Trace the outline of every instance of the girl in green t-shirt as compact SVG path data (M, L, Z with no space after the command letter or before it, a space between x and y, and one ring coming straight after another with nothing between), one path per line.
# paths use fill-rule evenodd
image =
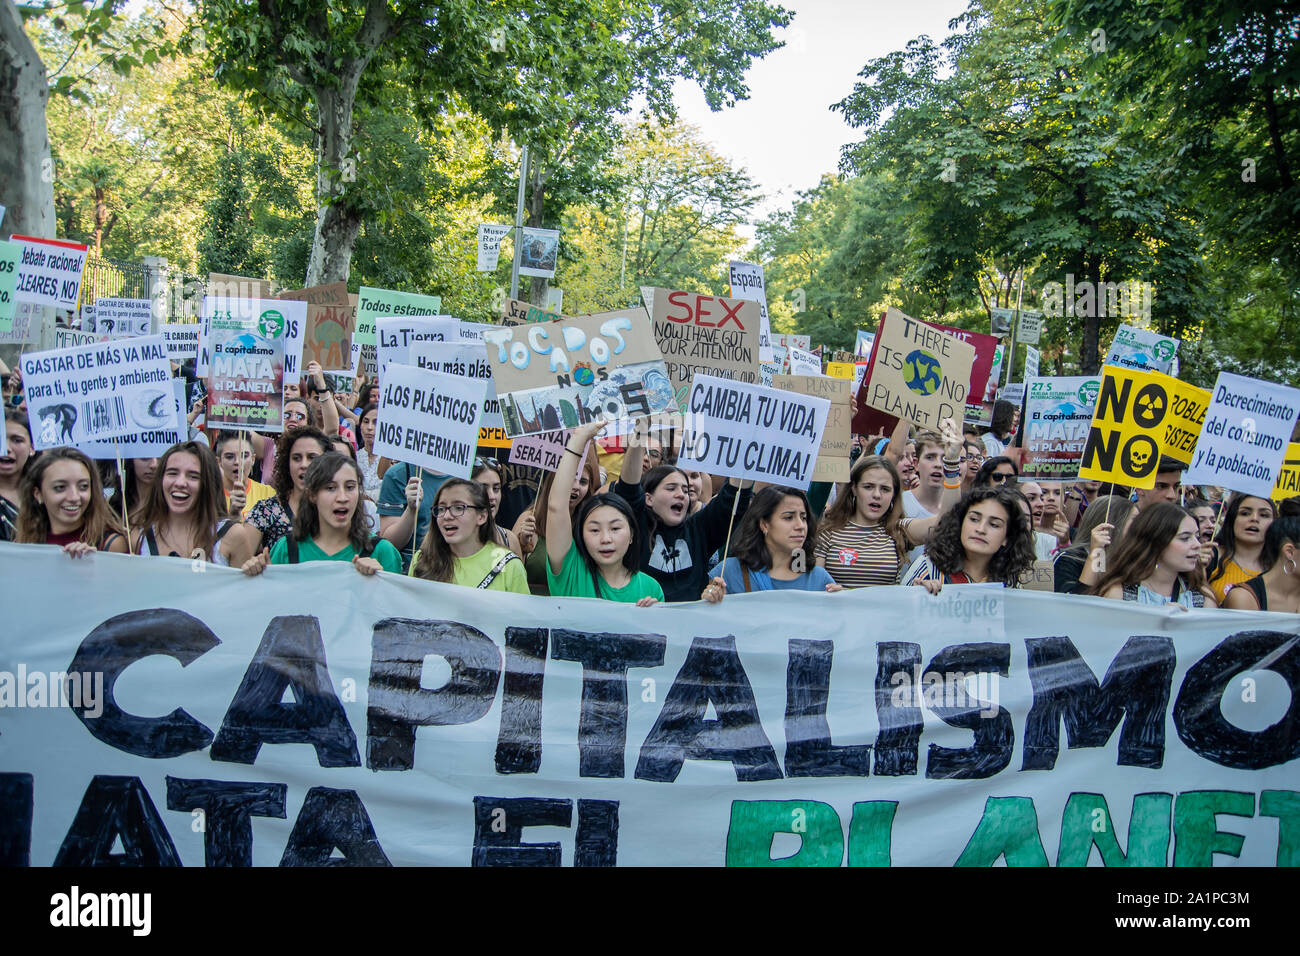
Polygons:
M275 543L274 548L265 548L242 565L244 573L251 576L261 574L268 564L286 564L321 560L350 561L359 573L369 576L382 570L401 574L401 558L395 547L385 540L372 538L361 501L363 477L356 462L339 452L327 452L312 460L303 477L304 488L299 506L294 515L292 531Z
M409 574L414 577L472 587L530 594L523 563L512 551L493 542L495 528L489 495L481 483L452 477L442 484L437 493L431 513L432 519L420 549L413 558Z
M583 448L606 426L604 421L582 425L571 434L553 481L547 503L547 576L551 596L592 597L649 606L664 599L662 588L654 579L638 570L639 551L636 520L626 501L615 494L598 494L585 501L571 518L568 506Z

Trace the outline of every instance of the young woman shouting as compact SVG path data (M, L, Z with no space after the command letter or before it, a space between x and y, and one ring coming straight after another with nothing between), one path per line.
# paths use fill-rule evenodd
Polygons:
M481 589L490 589L530 594L522 562L514 552L496 542L488 493L481 483L452 477L439 488L432 511L433 521L412 562L410 576Z

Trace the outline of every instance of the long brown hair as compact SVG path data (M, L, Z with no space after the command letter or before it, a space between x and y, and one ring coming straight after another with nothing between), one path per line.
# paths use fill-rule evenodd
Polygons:
M478 527L478 538L481 545L490 544L494 536L494 527L487 492L480 483L459 478L451 478L442 484L437 493L431 510L429 527L421 544L419 556L414 569L414 576L436 581L452 582L455 556L444 537L433 512L445 492L457 488L465 488L473 507L487 515L487 520Z
M328 451L311 461L304 475L304 489L298 510L294 516L292 534L297 541L305 541L314 538L320 531L320 519L315 497L327 485L332 481L339 470L345 467L351 468L357 477L358 487L357 499L348 530L349 541L356 555L360 555L367 550L371 537L363 503L364 499L364 479L356 462L341 452Z
M1141 508L1120 544L1109 567L1093 590L1092 594L1101 595L1112 586L1130 587L1139 583L1154 572L1160 556L1168 545L1174 540L1183 521L1190 517L1195 520L1183 507L1167 502L1161 502ZM1204 583L1204 573L1198 570L1180 575L1188 586L1198 590Z
M835 500L824 514L820 523L819 535L826 536L845 528L856 516L856 487L865 471L874 468L883 469L889 474L893 488L892 500L881 521L881 526L894 542L899 562L903 561L908 551L907 542L899 524L905 515L902 499L901 478L894 463L884 455L863 455L854 465L850 473L848 485L842 487Z
M109 533L122 533L122 528L114 516L103 493L103 487L98 470L89 457L79 450L68 447L58 447L44 452L30 459L22 477L19 494L19 512L16 524L16 542L44 544L52 532L46 507L36 499L36 492L40 489L45 474L53 464L62 461L73 461L85 467L90 481L90 500L86 507L79 540L96 548L101 548Z
M1063 553L1084 562L1091 556L1091 534L1094 529L1104 523L1112 523L1111 544L1104 549L1105 561L1104 567L1109 567L1126 533L1125 523L1136 508L1136 503L1125 497L1113 495L1099 497L1089 505L1084 513L1074 537L1074 543Z
M293 490L293 482L290 471L290 460L292 447L299 439L310 438L317 441L323 454L330 452L331 444L329 437L322 431L317 428L308 426L302 428L286 430L281 436L277 444L271 484L281 505L288 511L289 498Z
M536 531L539 538L546 538L547 508L555 473L549 471L541 481L533 507ZM576 503L574 513L587 500L597 494L600 488L600 476L597 449L594 443L589 443L583 471L589 478L587 494Z
M188 517L194 531L194 548L202 551L206 559L211 561L218 519L227 514L223 481L216 457L207 445L192 441L172 445L159 460L154 481L147 498L139 513L140 529L164 524L170 519L171 513L163 487L163 480L169 460L175 455L185 453L195 456L199 463L200 477L199 489Z

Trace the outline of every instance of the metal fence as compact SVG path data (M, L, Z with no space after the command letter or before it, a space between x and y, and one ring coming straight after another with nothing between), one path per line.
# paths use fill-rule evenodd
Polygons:
M92 252L87 258L82 280L81 297L82 304L94 304L98 299L111 297L162 300L164 306L159 315L170 322L193 322L199 319L206 284L205 279L159 260L148 260L140 262L125 262L97 256Z

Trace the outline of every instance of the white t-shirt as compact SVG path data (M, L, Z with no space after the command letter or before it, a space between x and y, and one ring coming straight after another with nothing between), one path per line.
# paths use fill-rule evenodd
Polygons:
M913 492L909 490L904 492L902 498L906 518L925 518L933 516L934 512L930 511L921 504ZM914 562L924 551L924 546L920 545L911 549L907 555L907 561Z
M1004 442L999 439L994 433L990 431L984 434L981 438L989 457L995 457L1003 455L1007 446Z
M1037 560L1051 560L1053 552L1057 546L1057 541L1056 537L1045 532L1035 530L1035 548Z

